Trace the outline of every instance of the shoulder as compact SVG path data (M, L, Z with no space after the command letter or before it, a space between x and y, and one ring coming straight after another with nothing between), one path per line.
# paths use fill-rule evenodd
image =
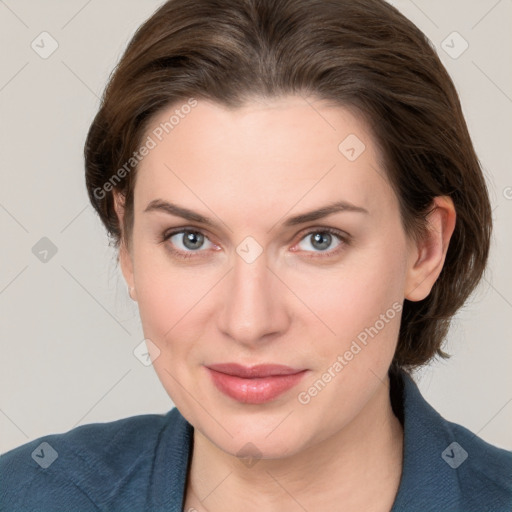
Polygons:
M453 440L441 453L442 460L458 474L458 483L462 502L467 510L476 510L485 502L486 509L497 511L503 510L512 511L512 452L490 444L466 428L458 424L442 419L446 430Z
M420 508L425 511L488 511L499 512L512 510L512 452L490 444L466 428L442 417L422 396L417 385L410 376L405 375L403 381L404 453L402 479L393 512L411 510Z
M27 443L0 456L0 510L75 510L92 511L108 509L108 503L112 504L112 509L123 503L137 509L136 504L144 499L151 470L162 435L172 436L172 432L183 419L175 408L165 415L152 414L135 416L110 422L83 425L64 433L48 435Z

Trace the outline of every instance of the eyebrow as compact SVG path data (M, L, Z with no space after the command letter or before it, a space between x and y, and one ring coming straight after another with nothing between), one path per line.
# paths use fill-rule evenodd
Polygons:
M308 212L307 212L288 218L284 223L285 227L293 226L320 219L335 213L344 212L355 212L367 214L370 213L365 208L358 206L346 201L338 201ZM213 220L189 209L177 205L161 199L153 199L147 206L143 212L160 211L172 215L177 216L192 222L195 222L210 226L216 225Z

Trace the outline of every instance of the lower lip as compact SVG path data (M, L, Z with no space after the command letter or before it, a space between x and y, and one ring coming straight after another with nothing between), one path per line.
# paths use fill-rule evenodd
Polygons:
M303 377L307 370L295 374L287 375L280 375L258 378L242 378L218 372L207 367L216 387L222 392L228 396L242 403L251 404L262 404L273 400L298 384Z

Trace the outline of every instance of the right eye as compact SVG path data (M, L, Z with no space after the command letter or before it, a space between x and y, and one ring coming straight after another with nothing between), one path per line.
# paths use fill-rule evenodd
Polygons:
M182 229L176 229L170 232L166 232L162 237L162 241L168 244L172 253L181 258L189 258L197 256L193 253L199 253L208 252L205 250L200 250L204 245L206 240L210 244L211 248L217 247L204 234L199 231L190 229Z

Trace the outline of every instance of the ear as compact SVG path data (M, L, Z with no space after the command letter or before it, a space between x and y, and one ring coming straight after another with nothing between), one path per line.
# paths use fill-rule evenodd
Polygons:
M452 199L448 196L439 196L433 199L433 209L427 218L428 223L426 236L416 242L410 241L411 248L405 286L405 298L411 301L419 301L425 299L429 294L443 267L450 240L454 230L456 221L456 213Z
M127 284L130 296L135 302L137 299L134 280L133 263L132 255L127 243L127 238L124 232L123 222L124 218L124 197L119 192L115 191L113 192L114 204L114 208L118 218L119 224L122 234L119 249L118 261L119 261L123 275Z

